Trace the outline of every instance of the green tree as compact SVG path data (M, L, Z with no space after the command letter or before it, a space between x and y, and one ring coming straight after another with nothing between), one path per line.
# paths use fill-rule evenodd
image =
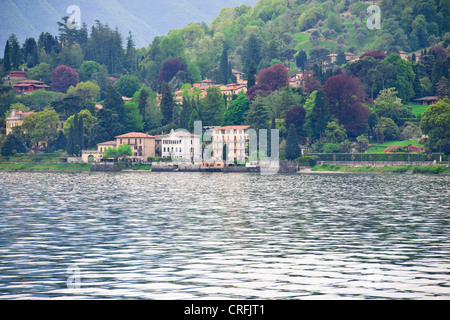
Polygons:
M261 50L262 42L255 34L251 34L247 39L244 44L244 47L242 56L244 68L244 70L248 70L252 61L255 65L259 64L262 58L261 54Z
M141 84L139 80L136 76L128 75L123 75L116 81L115 85L117 89L117 90L122 96L129 97L133 97L134 93L140 89L141 88Z
M82 82L78 83L75 87L73 86L69 87L67 91L68 96L69 95L78 96L82 98L83 104L85 104L89 101L93 103L97 101L99 99L100 95L100 88L97 84L90 81L85 81L87 82Z
M146 122L146 109L147 101L150 95L148 91L143 87L139 92L138 104L139 114L141 115L144 122L144 129L148 128L147 127Z
M428 135L427 148L432 151L445 153L446 155L450 155L450 125L449 127L450 119L450 99L439 100L436 104L430 106L422 115L420 127L423 133Z
M263 129L269 129L271 122L272 116L273 116L270 110L267 105L265 100L262 96L258 94L254 100L251 103L245 119L245 123L251 127L256 130Z
M25 143L21 135L15 134L8 134L5 140L1 146L1 155L4 156L9 156L14 155L17 153L26 153L27 151L27 147L26 149Z
M411 62L401 59L400 55L396 54L392 54L383 60L384 63L391 64L394 66L395 75L392 80L388 81L388 87L394 87L397 89L399 98L400 98L404 101L410 101L414 97L415 93L413 87L414 80L415 74L413 70Z
M170 86L165 81L162 83L161 92L161 96L162 94L160 106L163 117L162 124L165 125L170 123L173 122L174 112L175 109L176 111L175 101Z
M11 49L9 41L7 39L4 51L3 62L3 68L5 72L10 71L11 69Z
M250 101L245 95L242 91L238 94L238 98L232 101L231 105L225 112L223 116L223 120L222 124L223 126L232 125L241 125L245 118L245 116L249 109Z
M248 74L247 79L247 89L249 89L256 84L256 67L253 61L251 61L249 66L247 74Z
M324 132L322 141L325 143L331 143L338 144L346 140L347 138L347 133L345 127L337 122L337 120L332 120L334 121L329 122Z
M397 125L393 120L393 119L386 117L380 117L378 124L379 125L383 128L384 134L384 139L390 141L392 141L397 140L399 133L399 129Z
M338 33L342 32L342 28L340 19L338 15L334 12L330 12L332 13L329 13L327 21L327 27L332 30L336 31Z
M295 126L294 124L291 124L288 131L288 135L286 141L285 156L287 160L294 160L300 157L301 155L301 151L300 147L298 143L298 139L296 131Z
M113 85L109 85L107 89L103 106L105 109L109 109L117 113L118 117L119 117L119 121L123 121L124 117L125 117L124 102L121 95L116 89Z
M201 100L199 113L202 119L204 125L208 126L219 125L222 123L222 118L225 111L225 102L221 90L217 87L212 86L208 87L206 91L207 93L204 99Z
M140 116L139 109L139 107L137 103L130 101L124 104L125 111L125 118L124 125L127 132L142 132L144 128L143 118L141 114Z
M49 144L53 143L56 138L58 134L57 128L59 124L59 116L54 110L46 109L43 111L31 114L25 117L23 122L22 127L29 137L33 146L38 146L40 142L46 142Z
M48 63L43 62L29 69L26 74L28 79L42 81L45 83L50 83L51 75L51 67Z
M325 100L325 93L321 87L316 92L313 102L312 108L307 111L305 123L306 128L310 136L314 139L322 139L322 134L326 128L329 121L330 121L331 115L329 111L327 102Z
M81 81L86 81L91 80L94 74L99 72L100 70L100 65L99 63L95 61L91 61L87 60L88 61L83 61L78 71L79 73L79 77Z

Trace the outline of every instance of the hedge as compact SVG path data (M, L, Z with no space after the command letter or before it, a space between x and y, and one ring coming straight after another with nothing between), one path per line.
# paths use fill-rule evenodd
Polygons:
M316 156L318 161L435 161L433 160L439 161L441 154L444 160L444 155L439 153L428 154L422 153L378 153L368 154L335 153L333 154L308 154L311 156Z

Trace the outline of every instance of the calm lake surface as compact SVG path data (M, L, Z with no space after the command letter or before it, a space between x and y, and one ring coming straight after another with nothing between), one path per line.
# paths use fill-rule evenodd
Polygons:
M316 174L263 176L255 174L123 172L119 173L44 173L0 172L0 299L327 299L450 299L450 176L385 174Z

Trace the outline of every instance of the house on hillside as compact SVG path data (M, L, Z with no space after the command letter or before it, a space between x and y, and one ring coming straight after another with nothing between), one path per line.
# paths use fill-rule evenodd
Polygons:
M24 71L11 71L10 74L2 78L3 81L17 81L26 80L26 72Z
M244 73L238 70L234 69L232 69L232 73L236 78L236 82L239 83L243 82L244 81L243 79Z
M34 92L34 91L43 89L47 91L49 91L50 87L41 81L33 80L24 80L17 82L13 87L14 90L19 93L25 93Z
M428 97L418 98L420 99L415 99L415 101L421 102L423 106L424 105L432 105L436 103L439 99L437 96L426 96Z
M26 112L24 112L21 110L16 111L14 108L11 113L11 115L6 118L6 135L11 134L14 127L22 126L24 119L26 116L34 113L34 111Z
M145 133L139 132L132 132L126 134L120 135L115 137L115 140L101 143L97 144L97 150L82 150L82 161L87 162L99 161L103 156L106 150L111 147L116 148L124 144L130 145L133 154L130 158L134 161L147 161L148 157L155 157L155 136L149 135Z
M242 90L245 94L247 92L247 88L246 84L242 84L232 83L234 84L230 84L223 86L220 87L220 88L222 92L227 98L228 101L232 100L232 96L234 95L238 95Z

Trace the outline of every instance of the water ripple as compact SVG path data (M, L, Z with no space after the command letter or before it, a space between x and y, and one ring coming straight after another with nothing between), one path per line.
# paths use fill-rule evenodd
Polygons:
M446 299L450 297L449 177L421 175L288 175L262 176L253 174L149 173L0 173L0 298L8 299L252 299ZM67 288L68 266L78 266L80 273L80 288Z

